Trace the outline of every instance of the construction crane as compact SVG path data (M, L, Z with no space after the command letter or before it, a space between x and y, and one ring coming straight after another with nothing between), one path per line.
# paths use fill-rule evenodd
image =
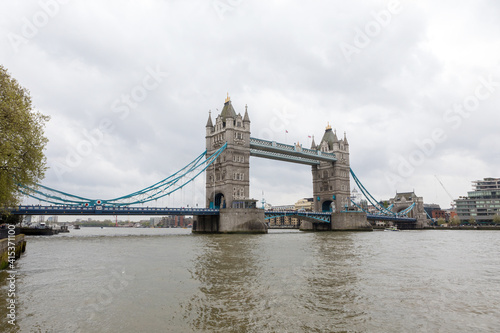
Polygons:
M437 176L436 174L435 177L443 188L450 198L452 200L450 204L452 209L455 209L455 201L453 197L445 187L443 183L441 181Z

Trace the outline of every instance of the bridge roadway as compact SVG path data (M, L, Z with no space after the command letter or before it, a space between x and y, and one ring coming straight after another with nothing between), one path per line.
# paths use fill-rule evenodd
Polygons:
M138 207L116 206L56 206L26 205L24 206L19 206L18 209L12 211L12 214L19 215L191 215L195 216L208 215L216 216L220 214L219 209L196 208L185 207L179 208L155 207ZM303 217L309 219L313 219L320 223L331 223L331 213L327 212L286 211L271 211L265 211L266 219L283 216ZM373 221L413 222L417 222L415 218L399 217L382 215L368 214L367 219Z
M323 223L331 223L331 213L327 212L289 211L266 211L265 214L267 219L283 216L296 217L305 217L310 219L314 219L318 222ZM367 214L367 220L372 221L385 221L400 222L415 223L417 219L413 218L403 217L383 215L373 214Z
M12 213L18 215L192 215L196 216L201 215L219 215L219 209L194 208L187 207L179 208L155 207L138 207L116 206L91 206L87 207L83 206L45 206L36 205L32 206L19 206L17 210L13 210Z

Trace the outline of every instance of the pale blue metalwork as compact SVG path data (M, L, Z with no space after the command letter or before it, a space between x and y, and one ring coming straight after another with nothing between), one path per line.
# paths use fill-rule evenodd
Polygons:
M336 155L333 153L328 153L317 150L305 148L297 145L291 145L250 137L250 152L251 156L261 157L278 160L309 165L319 165L321 161L333 162L337 161Z
M227 147L227 142L210 156L204 160L203 159L206 155L206 151L201 154L194 160L184 167L172 175L154 184L143 189L124 196L112 199L103 200L86 198L74 195L50 188L46 186L38 184L37 187L47 190L48 192L38 190L37 188L32 188L20 185L19 192L25 195L49 204L81 206L99 206L103 205L120 206L127 206L137 204L142 204L160 199L177 191L193 181L197 177L208 168ZM183 177L189 178L186 183L178 184Z
M18 206L14 211L10 212L15 215L190 215L194 216L205 215L209 215L216 216L220 214L219 209L193 208L178 208L156 207L152 207L102 206L93 206L89 207L69 205L51 206L30 205Z
M350 172L353 178L358 186L365 197L372 205L374 207L381 212L382 212L388 215L396 215L395 213L389 210L380 204L366 189L354 173L352 169L350 169Z
M331 213L318 212L300 211L265 211L265 219L268 220L273 218L282 217L304 217L315 220L321 223L331 223Z

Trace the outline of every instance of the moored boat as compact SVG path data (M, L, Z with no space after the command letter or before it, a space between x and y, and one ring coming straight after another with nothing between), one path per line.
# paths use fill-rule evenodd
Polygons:
M55 230L51 228L47 227L42 228L30 227L21 227L20 229L20 233L28 236L43 235L52 235L56 234Z

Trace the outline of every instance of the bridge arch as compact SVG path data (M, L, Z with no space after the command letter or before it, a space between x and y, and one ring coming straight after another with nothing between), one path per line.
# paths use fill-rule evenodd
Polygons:
M397 206L396 212L399 213L403 212L409 209L412 205L413 204L404 204L406 205L401 205ZM405 214L408 218L415 218L415 215L413 209L412 209Z
M226 204L225 197L223 193L219 192L220 193L216 193L214 197L214 208L218 209L222 208L226 208Z
M322 212L331 212L333 211L332 208L333 201L331 200L324 200L322 204Z

